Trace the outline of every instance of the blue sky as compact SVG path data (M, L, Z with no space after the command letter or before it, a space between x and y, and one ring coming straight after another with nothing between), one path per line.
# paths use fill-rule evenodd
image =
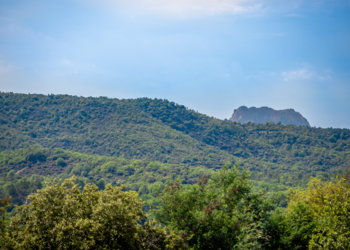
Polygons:
M25 0L0 0L0 92L68 94L82 96L105 96L119 98L132 98L145 97L166 99L177 102L202 113L223 119L231 117L232 111L240 106L267 106L277 109L293 108L307 118L312 126L350 128L350 0L307 0L289 1L267 0L66 0L55 1Z

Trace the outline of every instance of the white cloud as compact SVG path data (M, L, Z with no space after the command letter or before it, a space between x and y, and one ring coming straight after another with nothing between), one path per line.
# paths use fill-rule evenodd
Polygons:
M249 13L254 12L262 8L262 4L256 3L252 3L252 1L232 0L178 0L174 1L154 0L145 1L151 10L164 11L170 13L172 12L176 14L185 13L193 13L216 14L229 13L234 14L245 13Z
M325 2L331 2L331 0L295 0L291 1L269 0L88 0L100 4L107 4L108 8L114 7L117 11L128 9L133 16L138 16L139 14L148 13L159 15L169 18L188 18L212 15L229 14L245 14L251 16L261 16L268 12L281 11L285 13L291 13L286 15L288 17L306 17L302 15L294 12L299 10L303 6L307 4L319 5ZM86 2L86 0L77 0L75 1Z
M321 81L326 80L331 80L332 78L330 75L331 72L328 70L325 71L326 74L325 75L321 75L318 73L311 67L307 65L304 66L298 69L282 72L282 76L284 80L284 81L301 80L317 80Z
M251 14L263 12L265 9L265 4L275 0L99 0L99 3L103 2L105 3L114 5L120 8L125 7L130 8L134 11L155 13L163 16L179 18L186 18L196 16L226 14ZM97 0L91 0L96 2Z

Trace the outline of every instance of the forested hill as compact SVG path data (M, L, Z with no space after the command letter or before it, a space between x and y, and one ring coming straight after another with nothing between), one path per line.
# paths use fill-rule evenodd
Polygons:
M33 148L51 148L62 149L80 153L137 159L187 166L202 166L206 168L218 169L226 162L238 162L251 170L253 179L271 183L292 186L306 183L312 175L328 180L334 177L345 168L349 167L350 157L350 131L346 129L326 129L269 123L263 124L248 123L244 124L209 117L167 100L146 98L121 100L102 97L98 98L88 98L63 95L48 95L0 93L0 150L7 152ZM9 163L7 168L2 168L2 177L14 166Z

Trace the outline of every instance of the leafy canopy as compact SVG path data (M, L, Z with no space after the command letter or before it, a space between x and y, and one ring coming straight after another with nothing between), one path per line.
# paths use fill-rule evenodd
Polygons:
M105 191L99 191L95 185L86 184L83 191L74 182L74 177L64 181L60 186L54 182L49 183L46 188L42 189L28 197L29 204L17 207L18 215L11 220L12 227L17 229L12 234L12 240L16 249L175 249L180 249L184 247L182 239L173 233L167 234L166 229L156 226L154 220L142 226L139 223L148 217L142 212L143 202L138 199L138 195L135 191L122 192L123 186L115 187L107 185Z
M315 178L311 179L306 190L297 190L290 195L290 201L288 207L289 214L293 214L300 204L306 204L303 206L308 206L309 215L301 214L301 217L311 216L315 224L315 228L312 232L310 244L310 249L350 249L350 197L349 174L348 175L340 179L335 183L331 182L327 183Z
M225 165L223 169L213 174L211 178L204 176L198 180L198 183L187 188L177 180L173 183L169 184L159 199L159 207L154 211L157 219L171 228L178 231L185 237L190 247L194 249L260 249L266 240L264 230L268 217L268 212L272 207L271 203L260 195L251 192L251 186L249 183L249 175L248 171L244 169L240 171L237 165L233 168L229 169L229 165Z

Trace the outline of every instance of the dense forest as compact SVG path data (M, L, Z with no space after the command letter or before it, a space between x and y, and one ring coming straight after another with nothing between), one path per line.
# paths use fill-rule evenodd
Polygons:
M97 98L88 98L63 95L49 95L0 93L0 162L1 196L10 194L22 201L28 191L40 186L39 181L57 176L64 178L73 174L85 182L90 181L108 183L121 179L127 186L139 191L140 185L148 188L145 183L153 184L158 175L164 176L163 185L169 177L168 171L156 173L149 181L145 176L147 171L141 174L146 179L144 184L134 184L137 171L126 171L127 175L123 174L125 166L138 164L138 160L145 166L153 162L160 165L164 164L182 176L184 183L193 184L197 176L192 177L190 169L199 169L208 171L220 169L226 162L237 163L251 171L251 178L259 188L263 187L271 191L285 191L290 187L305 186L312 175L323 180L331 180L348 168L350 160L350 129L326 129L302 126L284 125L271 123L261 124L249 123L243 124L217 119L204 115L172 102L165 100L144 98L120 100L103 97ZM102 165L114 160L128 163L112 165L106 173L100 170ZM22 178L31 183L24 193L20 191ZM77 153L85 154L80 159L70 158ZM61 153L54 153L53 149L62 149ZM62 163L56 162L59 157Z
M16 207L16 216L9 217L7 210L11 200L7 198L1 199L0 216L0 249L136 249L144 250L167 249L187 249L191 250L210 249L246 249L275 249L279 250L296 249L350 249L350 196L349 173L343 177L328 183L312 177L306 190L298 189L290 192L288 208L284 210L277 208L275 199L268 197L262 192L254 192L250 183L248 169L239 170L238 164L232 168L227 164L210 176L204 174L194 185L183 185L178 178L167 184L165 188L158 190L157 201L158 205L152 208L153 219L143 212L143 201L138 198L138 193L134 191L125 191L123 185L106 185L104 190L93 184L87 183L82 190L81 186L75 183L75 177L68 178L60 184L55 181L49 182L46 187L28 196L27 203Z
M88 183L95 184L102 191L108 183L114 185L125 184L125 190L130 190L137 191L142 199L152 204L154 196L153 194L155 189L163 188L177 177L184 184L192 184L196 183L198 178L204 175L210 175L213 170L198 166L191 167L186 165L163 163L155 161L128 159L121 157L115 157L83 154L61 149L23 149L13 152L4 152L0 153L0 170L4 177L0 181L0 193L1 197L11 196L14 204L20 204L24 203L27 195L44 186L48 182L54 179L59 182L73 176L77 177L76 182L82 188Z
M336 177L343 174L350 168L350 129L320 128L269 123L261 124L250 123L242 124L207 116L167 100L143 98L131 99L88 98L64 95L49 95L0 93L0 197L2 201L0 208L0 243L8 249L94 249L98 246L104 249L308 249L348 249L349 227L347 217L349 213L349 178L341 179ZM115 210L111 214L108 209L117 204L130 208L127 217L123 216L124 211ZM114 231L119 222L128 225L124 232ZM45 216L54 216L44 220L47 225L32 230ZM52 224L50 220L62 223L62 232ZM100 222L99 211L104 211L104 221ZM76 214L75 209L82 209L83 214ZM78 223L68 225L67 218L73 218L71 223ZM52 238L51 244L42 236ZM80 228L80 233L74 233L74 228ZM334 247L335 241L343 247ZM335 231L332 242L328 240ZM10 221L8 211L13 216ZM327 221L333 222L324 227Z

